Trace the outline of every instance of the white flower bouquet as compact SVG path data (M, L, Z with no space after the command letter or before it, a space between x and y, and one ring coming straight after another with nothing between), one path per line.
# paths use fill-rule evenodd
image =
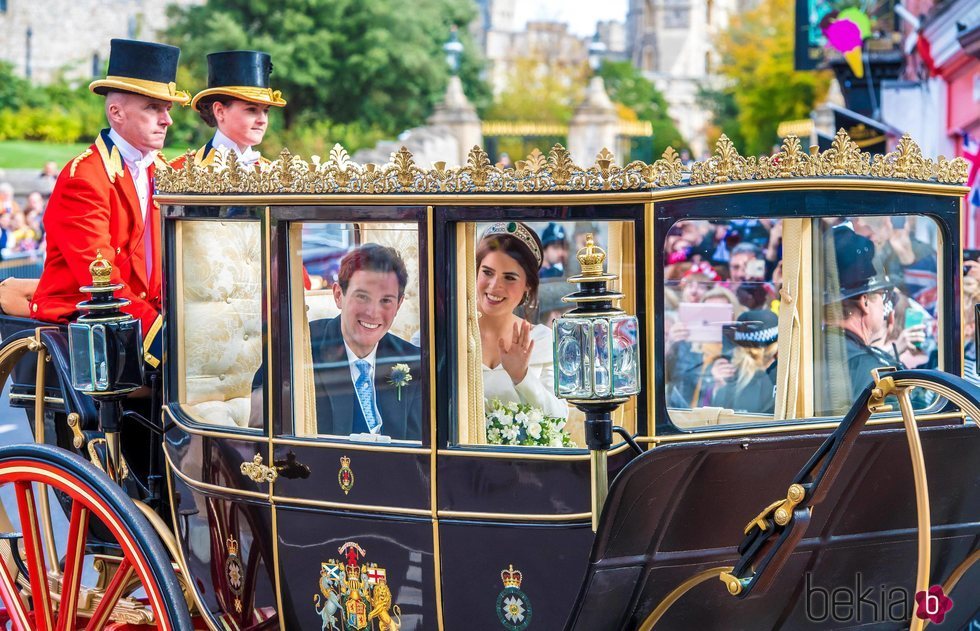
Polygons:
M540 409L528 404L509 401L505 403L497 399L487 399L485 403L487 440L489 444L500 445L560 447L578 447L565 428L566 419L558 417L546 417Z

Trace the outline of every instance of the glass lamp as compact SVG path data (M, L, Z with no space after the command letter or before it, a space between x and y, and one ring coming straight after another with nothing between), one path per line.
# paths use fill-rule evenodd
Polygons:
M104 432L113 470L118 471L120 463L118 435L122 413L121 400L143 385L143 353L140 321L121 311L131 301L115 297L115 292L124 286L111 283L112 265L98 253L89 268L93 284L81 287L80 291L90 294L90 299L76 304L82 315L69 325L69 349L72 386L77 390L93 397L98 401L100 430Z
M614 304L625 296L606 287L619 277L604 270L606 252L595 244L593 234L588 234L585 245L577 254L582 273L567 279L571 283L577 283L580 290L564 297L562 301L574 304L575 308L556 320L553 326L554 338L555 393L586 413L585 434L592 461L593 530L596 525L608 488L606 461L607 452L612 443L612 412L640 391L639 346L638 322L635 316L626 313Z

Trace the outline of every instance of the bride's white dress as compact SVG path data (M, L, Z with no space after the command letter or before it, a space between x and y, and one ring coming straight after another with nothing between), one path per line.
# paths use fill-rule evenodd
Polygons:
M530 337L534 342L527 373L523 381L515 385L502 365L490 368L483 364L483 381L484 397L488 400L497 399L504 403L512 401L532 405L540 409L545 416L567 418L568 409L565 401L554 395L553 336L551 328L538 323L530 330Z

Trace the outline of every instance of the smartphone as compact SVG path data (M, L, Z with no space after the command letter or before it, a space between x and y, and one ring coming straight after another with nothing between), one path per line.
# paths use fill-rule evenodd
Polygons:
M923 324L926 316L921 310L912 307L908 307L905 312L905 320L904 327L906 330L911 327ZM918 349L922 348L922 342L917 342L912 345Z

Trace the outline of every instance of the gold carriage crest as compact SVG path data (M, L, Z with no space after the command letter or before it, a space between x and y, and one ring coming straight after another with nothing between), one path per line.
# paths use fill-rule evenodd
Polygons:
M340 458L341 467L338 473L338 483L346 496L350 491L354 484L354 474L350 466L351 459L345 455Z
M243 568L239 554L239 544L233 536L229 535L226 541L226 548L227 556L225 562L225 572L229 588L234 597L234 606L237 613L241 613L243 608L241 597L243 592L244 576Z
M366 551L355 542L345 542L338 550L341 559L331 559L321 564L319 584L319 593L314 595L314 608L321 619L323 631L359 631L370 628L375 630L375 620L379 631L399 631L401 625L400 608L392 603L392 595L387 583L386 570L375 563L360 563L361 558L368 556Z

